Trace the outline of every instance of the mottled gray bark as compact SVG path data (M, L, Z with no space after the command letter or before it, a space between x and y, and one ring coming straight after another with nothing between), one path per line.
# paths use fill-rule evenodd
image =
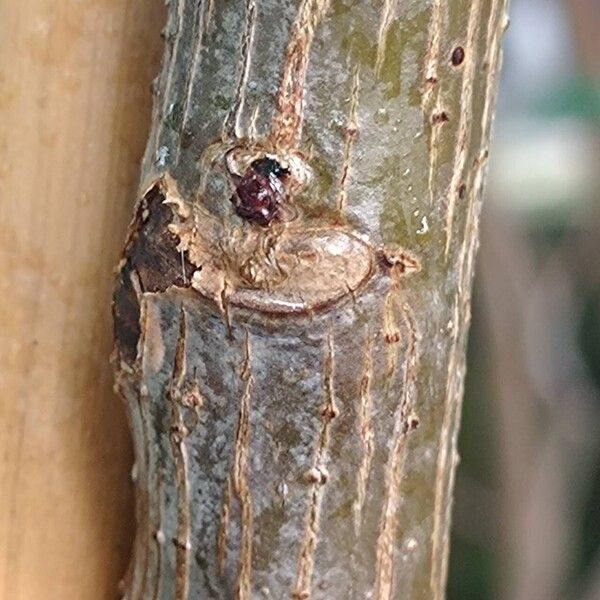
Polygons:
M120 270L115 306L117 380L128 406L135 444L138 529L127 597L172 599L285 598L344 599L443 598L471 283L478 232L479 197L483 179L505 7L503 0L398 1L336 0L170 0L163 71L157 82L153 127L144 162L141 193ZM278 189L274 212L259 224L240 209L243 198L239 185L253 180L264 195ZM259 178L255 161L267 157L276 161L286 174Z

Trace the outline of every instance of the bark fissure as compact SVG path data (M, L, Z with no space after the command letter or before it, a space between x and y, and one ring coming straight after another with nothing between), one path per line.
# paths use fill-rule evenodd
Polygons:
M154 573L149 572L149 576L154 577L154 582L150 581L153 585L153 599L158 600L160 597L161 587L163 580L160 574L162 570L162 553L165 542L165 536L162 528L163 524L163 505L164 499L162 470L158 470L157 475L156 489L153 491L155 492L158 506L158 525L153 534L153 543L156 547L156 569ZM141 592L140 599L145 598L146 592L145 584Z
M413 413L415 401L413 385L418 361L418 334L410 306L405 302L401 309L406 339L404 368L402 386L402 395L394 417L394 426L391 451L387 463L385 479L385 496L376 549L377 562L374 598L378 600L391 600L393 591L393 565L399 506L402 495L402 479L406 456L407 435L417 426L418 420Z
M461 191L469 149L471 130L473 103L473 88L476 75L476 69L478 53L477 43L478 27L480 23L481 8L482 0L475 0L471 3L466 36L466 56L463 71L458 131L458 135L450 185L448 193L448 204L446 214L446 234L445 255L448 256L452 240L454 216L457 202L464 195Z
M343 212L347 196L347 183L350 172L351 158L354 141L358 133L358 123L357 119L360 85L360 67L356 66L354 73L352 88L346 125L345 137L341 173L339 185L339 193L337 201L337 208L340 213Z
M243 38L241 46L241 66L239 80L236 87L235 100L227 117L224 128L223 137L225 139L243 138L244 134L242 129L241 118L243 113L245 100L245 90L248 83L252 52L252 47L254 36L254 32L256 21L256 6L253 0L246 1L246 24ZM251 135L252 128L249 124L247 135L252 140L255 135Z
M377 54L375 66L375 72L379 75L385 59L388 39L388 32L394 20L394 14L399 4L399 0L383 0L378 34L377 39Z
M250 434L250 422L251 398L253 382L251 371L250 341L249 334L246 333L244 361L242 365L240 377L244 382L244 389L240 404L235 442L234 458L231 477L233 491L240 505L240 523L241 529L240 552L236 588L236 598L240 600L249 600L251 596L251 570L253 525L251 492L248 485L246 472L249 458Z
M321 516L321 507L326 485L329 479L328 462L329 458L328 454L332 422L338 415L334 391L334 352L332 332L327 335L323 373L323 392L325 400L320 412L321 425L312 467L304 475L305 480L311 484L305 530L299 554L297 576L292 595L293 600L308 600L311 596L311 586L316 548L319 536L319 520Z
M440 101L441 96L440 91L441 85L439 73L442 38L446 22L442 0L433 0L429 28L429 36L425 66L424 90L422 100L423 113L429 128L429 154L428 187L431 205L434 206L437 201L435 183L438 160L441 128L432 122L435 114L440 114L443 110Z
M358 536L360 531L368 481L374 450L374 433L372 429L372 405L371 388L373 373L373 335L369 330L366 334L363 370L360 382L360 400L358 422L358 427L362 445L362 455L357 477L357 494L354 506L354 525Z
M189 113L196 83L195 77L198 72L201 60L207 33L211 23L212 7L212 1L197 1L196 14L194 20L196 25L195 36L191 65L185 86L186 91L183 103L180 132L180 136L184 135L189 122Z
M502 1L493 0L488 21L484 65L487 69L484 102L481 120L482 138L480 151L474 162L475 174L472 178L474 193L467 207L467 213L458 260L458 293L454 301L451 325L452 339L446 382L446 395L437 466L434 509L433 556L437 558L432 564L431 579L431 589L434 600L443 598L447 570L449 546L449 522L452 505L450 497L457 458L456 441L460 417L460 406L464 374L464 358L458 351L465 342L466 332L459 327L461 323L468 324L470 320L470 290L473 273L473 264L479 237L479 201L477 196L481 191L487 156L486 146L491 124L491 108L495 91L494 83L498 70L501 11ZM459 145L454 168L460 167L460 175L454 175L452 185L457 186L466 164L466 155ZM474 37L476 28L475 7L479 13L480 7L475 5L469 20L470 40ZM464 83L461 95L471 101L472 83ZM461 123L459 142L466 144L466 131L471 124ZM449 251L450 240L447 236L445 253ZM455 198L452 186L449 193L451 198ZM474 77L474 66L469 70ZM446 227L452 227L447 220Z
M223 493L223 499L221 508L218 533L216 550L217 554L217 564L219 575L223 578L225 571L225 564L227 552L227 546L229 535L229 523L231 508L231 478L228 476Z
M294 24L284 60L281 82L275 102L275 110L271 127L271 134L275 147L287 150L297 147L301 138L304 110L305 82L309 59L309 55L316 28L323 17L329 6L329 0L302 0L299 9L297 18Z
M169 393L169 398L172 405L171 410L171 429L170 436L175 468L175 486L177 494L177 520L176 535L173 541L176 548L176 565L175 598L179 600L188 600L191 543L190 518L190 506L188 472L188 456L185 439L189 433L184 423L181 404L181 394L183 389L186 372L185 354L186 324L185 313L182 309L180 316L179 332L176 344L172 378Z
M411 1L271 0L218 3L207 0L173 0L169 5L165 60L157 85L153 128L143 167L141 190L119 270L114 300L115 356L119 387L128 404L136 449L138 530L129 582L129 598L244 600L253 598L344 599L443 598L472 274L496 80L505 0L431 1L424 9Z

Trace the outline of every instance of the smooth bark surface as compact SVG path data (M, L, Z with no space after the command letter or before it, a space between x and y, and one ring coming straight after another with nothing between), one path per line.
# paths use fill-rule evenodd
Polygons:
M474 256L478 241L479 198L483 180L505 8L501 0L433 2L290 0L227 2L172 0L166 32L167 48L161 76L157 79L153 127L144 162L140 197L122 261L114 305L118 385L126 398L135 442L138 530L127 598L442 599L446 579L449 530ZM265 225L240 217L241 185L251 180L282 189L275 217ZM259 179L254 169L267 156L285 170L280 181Z

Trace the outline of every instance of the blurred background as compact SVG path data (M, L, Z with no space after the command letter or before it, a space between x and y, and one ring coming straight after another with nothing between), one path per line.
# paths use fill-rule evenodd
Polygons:
M460 442L461 464L458 471L448 600L600 600L600 2L596 0L510 0L511 22L504 41L504 62L493 138L475 291L466 393Z

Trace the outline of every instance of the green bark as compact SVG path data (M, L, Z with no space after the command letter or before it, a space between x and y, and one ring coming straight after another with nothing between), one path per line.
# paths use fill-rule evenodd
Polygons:
M162 72L157 81L153 127L143 166L140 199L121 266L115 304L117 379L128 405L135 444L138 530L127 598L189 598L440 599L444 596L452 493L463 382L473 260L478 240L478 219L505 6L502 0L431 2L312 0L209 1L171 0L166 31L167 48ZM289 169L278 217L266 226L238 217L231 199L241 178L252 171L252 162L267 155Z

